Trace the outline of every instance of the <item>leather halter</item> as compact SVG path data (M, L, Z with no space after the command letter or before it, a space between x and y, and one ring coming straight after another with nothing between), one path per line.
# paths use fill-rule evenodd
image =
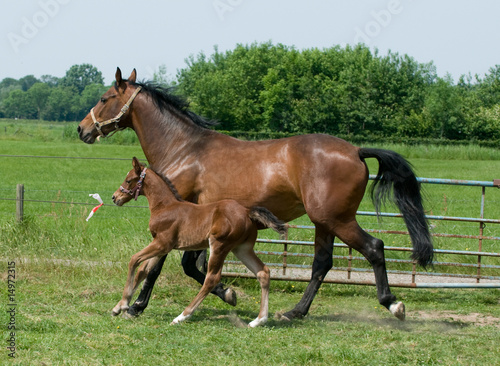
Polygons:
M96 128L100 136L103 137L111 136L117 131L121 129L118 125L121 118L128 110L131 104L135 98L142 88L142 87L138 86L127 102L121 109L119 113L115 117L105 121L101 122L97 121L93 111L95 107L91 109L90 113ZM105 135L101 130L101 128L111 123L115 123L115 130L113 130L111 134Z
M135 187L131 189L127 189L122 186L120 186L120 191L131 196L133 196L136 201L140 193L140 191L142 187L143 181L146 175L146 172L147 168L144 168L140 175L140 178Z

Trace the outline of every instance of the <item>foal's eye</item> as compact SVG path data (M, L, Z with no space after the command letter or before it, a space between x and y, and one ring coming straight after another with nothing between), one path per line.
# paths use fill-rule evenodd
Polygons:
M130 184L131 180L126 180L126 183L129 184Z
M101 97L100 101L103 103L107 102L106 101L106 98L102 97Z

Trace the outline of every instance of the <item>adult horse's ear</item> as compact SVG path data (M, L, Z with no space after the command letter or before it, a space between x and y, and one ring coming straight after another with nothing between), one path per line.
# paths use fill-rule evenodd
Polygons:
M129 78L128 79L129 82L134 83L136 82L137 73L135 68L134 68Z
M119 67L118 66L115 74L116 85L118 85L122 82L123 78L122 80L122 75L121 71Z

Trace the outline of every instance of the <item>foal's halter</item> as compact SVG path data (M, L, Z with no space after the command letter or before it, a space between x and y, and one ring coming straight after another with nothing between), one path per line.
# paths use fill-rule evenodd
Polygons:
M91 109L90 113L96 128L100 136L103 137L112 136L116 132L121 129L118 125L121 118L128 110L131 104L139 92L141 91L142 87L138 86L127 102L121 109L119 113L115 117L108 120L102 122L98 122L95 117L94 112L95 107ZM101 128L111 123L115 123L115 130L113 130L111 134L105 135L101 130Z
M146 175L146 172L147 168L144 168L140 175L140 178L135 187L131 189L127 189L122 186L120 186L120 191L131 196L134 196L134 199L137 200L139 194L142 187L143 181Z

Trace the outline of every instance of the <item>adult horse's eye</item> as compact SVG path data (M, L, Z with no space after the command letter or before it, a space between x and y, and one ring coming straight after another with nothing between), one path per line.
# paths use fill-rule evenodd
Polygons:
M102 97L101 97L100 101L103 103L107 102L106 101L106 98Z

